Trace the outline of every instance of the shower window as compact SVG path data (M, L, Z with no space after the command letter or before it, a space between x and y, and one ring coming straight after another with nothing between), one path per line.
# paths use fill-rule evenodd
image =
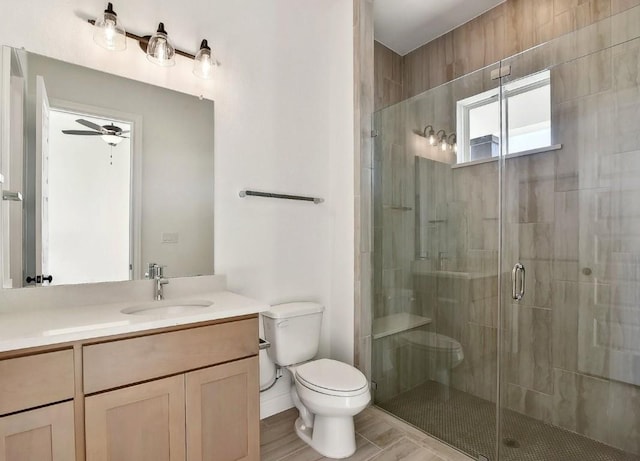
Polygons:
M505 133L508 129L508 151L514 155L546 148L551 146L551 88L549 71L544 71L517 81L503 88L503 114L506 114ZM489 160L499 156L499 149L501 126L498 88L488 91L457 102L458 164Z

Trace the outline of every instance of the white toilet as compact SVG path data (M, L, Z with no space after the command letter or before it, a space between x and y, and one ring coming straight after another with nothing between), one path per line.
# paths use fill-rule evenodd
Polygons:
M425 357L425 363L429 363L434 375L434 380L446 386L450 385L451 378L450 377L451 371L463 361L464 355L462 347L460 343L454 339L444 335L429 331L419 330L413 330L400 335L400 340L405 344L417 351L421 352Z
M300 438L325 457L334 458L346 458L356 452L355 434L353 417L364 409L370 401L371 397L366 377L357 369L345 363L328 359L311 360L318 353L323 306L308 302L298 302L273 306L269 311L263 313L265 339L270 342L269 355L274 362L290 371L293 379L291 390L292 399L300 414L295 423L295 430Z

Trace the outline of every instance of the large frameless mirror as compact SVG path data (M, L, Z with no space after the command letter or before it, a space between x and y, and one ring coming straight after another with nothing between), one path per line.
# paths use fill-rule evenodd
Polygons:
M130 280L143 278L149 262L166 266L165 274L172 276L213 274L213 184L214 178L213 141L214 105L212 101L123 78L5 46L2 50L2 100L6 140L3 144L3 219L5 288L31 286Z

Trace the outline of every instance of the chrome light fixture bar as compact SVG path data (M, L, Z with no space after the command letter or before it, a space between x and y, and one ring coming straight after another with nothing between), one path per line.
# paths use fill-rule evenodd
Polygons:
M94 20L89 18L88 22L98 28L94 33L94 41L100 46L111 51L121 51L126 49L126 37L137 41L140 47L150 61L160 66L166 67L175 65L174 55L179 55L194 60L193 72L196 76L206 79L212 78L213 68L218 65L206 40L202 40L198 53L195 55L173 47L169 39L163 23L159 23L157 31L152 35L138 35L125 31L114 10L112 3L108 3L103 15Z

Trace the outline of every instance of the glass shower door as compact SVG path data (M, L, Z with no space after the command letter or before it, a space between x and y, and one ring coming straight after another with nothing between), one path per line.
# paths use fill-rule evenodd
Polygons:
M502 62L511 74L502 78L504 142L501 163L502 197L500 377L500 424L498 447L500 460L640 460L640 40L620 16L615 16Z
M495 460L497 404L499 175L500 109L499 81L490 77L495 64L374 113L375 148L374 153L374 283L375 295L372 326L372 379L375 384L374 402L379 407L478 459L481 455Z

